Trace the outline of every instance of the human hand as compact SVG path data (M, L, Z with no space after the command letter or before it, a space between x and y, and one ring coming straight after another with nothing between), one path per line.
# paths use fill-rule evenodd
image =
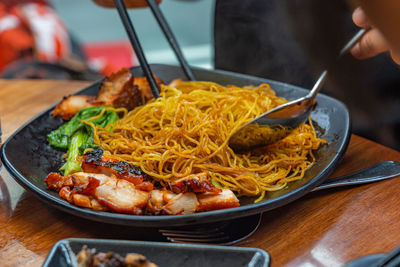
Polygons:
M398 64L400 64L400 56L391 51L390 47L387 41L383 35L378 29L373 26L364 12L359 6L354 11L352 17L354 23L358 26L364 28L371 28L361 39L350 51L353 56L358 59L364 59L368 58L373 57L383 52L390 52L393 60Z

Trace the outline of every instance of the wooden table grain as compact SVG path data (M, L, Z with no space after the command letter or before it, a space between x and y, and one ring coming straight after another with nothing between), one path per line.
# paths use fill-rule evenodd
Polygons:
M283 207L264 213L261 225L255 233L239 245L249 247L255 247L263 249L270 253L272 260L271 266L340 266L358 257L369 254L389 252L400 244L400 179L394 178L389 180L366 185L343 188L330 189L311 193L302 198ZM54 243L61 239L72 237L141 240L145 238L146 232L128 228L124 226L113 226L83 219L60 211L45 204L32 194L23 190L3 168L0 175L0 266L41 266L44 260ZM72 81L0 80L0 117L3 130L3 140L35 115L57 102L64 96L78 91L91 83L86 82ZM358 136L352 135L349 147L342 161L331 177L335 177L358 170L383 160L400 160L400 152L388 148Z

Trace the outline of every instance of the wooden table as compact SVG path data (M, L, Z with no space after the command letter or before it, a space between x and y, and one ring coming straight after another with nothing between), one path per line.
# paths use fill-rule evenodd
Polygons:
M389 252L400 244L400 179L393 179L366 185L326 190L312 193L284 207L265 213L261 225L256 233L239 245L260 248L269 252L272 258L272 266L339 266L358 257L368 254ZM120 239L134 240L140 238L125 227L107 225L82 219L60 211L41 202L31 193L27 192L18 185L3 168L0 179L0 266L40 266L54 243L61 239L70 237ZM62 96L67 95L81 89L90 83L84 82L52 81L34 81L30 80L16 81L0 80L0 116L3 129L3 140L33 116L60 100ZM343 160L331 177L343 175L360 169L383 160L400 160L400 152L388 148L355 135L353 135L348 149Z

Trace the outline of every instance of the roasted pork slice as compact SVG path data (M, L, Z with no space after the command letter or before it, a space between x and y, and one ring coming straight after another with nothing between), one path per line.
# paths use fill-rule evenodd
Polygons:
M100 209L100 207L105 207L116 212L133 214L138 215L142 214L147 204L149 193L144 191L138 190L133 183L122 179L119 179L114 176L109 176L102 174L97 174L81 172L78 172L71 175L65 176L50 174L46 177L45 181L50 189L60 189L59 194L60 196L70 202L80 206L96 209ZM93 198L97 202L92 202Z
M127 213L139 215L143 213L143 209L146 207L149 196L148 192L137 190L133 184L125 180L119 179L114 179L107 182L98 186L96 190L96 199L102 204L112 210L123 213Z
M49 189L59 191L60 198L61 197L69 202L81 207L89 208L95 210L99 210L103 211L108 209L99 203L96 199L91 196L78 193L77 192L82 190L82 188L87 188L89 183L89 179L85 179L88 177L80 176L72 176L74 175L62 176L57 173L50 173L45 180ZM77 185L76 189L73 185ZM71 188L75 188L72 192Z
M175 79L171 81L168 85L169 87L173 87L177 86L181 81L182 83L182 79L178 78L179 79Z
M238 199L232 191L228 189L223 189L221 190L223 191L218 194L209 193L209 192L198 194L196 195L199 202L199 204L196 211L202 212L204 211L208 211L222 209L231 208L240 206L239 200Z
M48 188L54 190L59 190L65 186L73 186L74 184L74 182L71 175L67 176L63 176L58 173L55 173L53 172L49 174L48 175L45 179L45 183L46 183Z
M210 192L211 193L217 194L221 192L221 189L220 189L216 187L208 180L208 176L207 173L200 173L198 174L193 174L169 183L171 190L175 193L191 192L200 193Z
M138 86L134 82L134 78L128 68L123 68L116 73L109 76L103 83L97 98L97 102L104 103L104 105L116 107L117 108L122 107L126 108L130 110L137 106L141 104L141 94Z
M57 105L51 114L53 115L51 116L58 116L65 120L69 120L80 110L87 107L98 106L102 105L104 103L100 103L96 101L96 97L94 96L80 95L73 95L65 97L64 97L62 101Z
M149 178L139 167L127 162L111 159L103 155L103 150L97 149L92 151L88 151L83 157L82 168L84 172L93 173L99 173L107 175L115 175L117 178L126 180L136 185L140 190L147 191L151 191L153 188L153 184L149 182Z
M190 214L195 213L196 210L199 204L195 193L192 193L188 192L186 193L182 193L178 194L168 201L166 205L164 205L163 209L166 214L173 215L186 214Z
M195 193L188 192L176 194L168 190L151 190L150 196L147 207L147 212L151 214L177 215L184 214L190 214L195 212L199 204Z
M161 214L164 206L167 202L164 199L164 194L165 190L159 190L155 189L151 191L150 194L147 207L147 213L152 214Z
M67 201L76 205L77 206L88 208L98 211L105 211L109 209L103 205L100 204L94 197L77 193L72 193L71 189L67 186L65 186L59 191L59 195L63 198L67 200Z
M154 97L152 93L151 89L146 77L135 77L134 80L134 84L137 85L139 90L142 97L142 102L146 102ZM155 81L159 88L164 83L160 78L154 75L154 77Z
M69 120L80 110L87 107L96 106L109 106L117 108L125 108L130 110L150 99L153 98L149 85L145 77L138 77L134 78L128 68L123 68L116 73L111 75L104 80L99 91L98 96L79 95L75 95L64 97L62 101L58 104L52 113L53 116L59 116L65 120ZM156 77L156 82L160 85L164 83L160 79Z
M102 174L80 172L65 176L54 173L49 174L45 180L49 189L58 190L61 197L78 206L89 208L96 210L112 210L118 212L138 215L142 214L167 215L171 215L190 214L196 212L201 212L222 209L231 208L240 206L239 201L232 191L228 189L222 189L220 193L210 192L201 193L187 192L175 193L166 189L154 189L150 191L144 191L137 187L132 183L126 180L117 178L113 175L109 176Z

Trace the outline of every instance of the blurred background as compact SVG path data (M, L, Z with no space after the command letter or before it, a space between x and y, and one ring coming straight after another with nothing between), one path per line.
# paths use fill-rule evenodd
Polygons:
M96 80L102 75L108 75L118 70L122 67L130 67L138 64L118 13L115 9L100 7L90 0L0 0L0 57L0 66L1 76L7 78L42 78ZM213 68L213 50L212 37L215 1L210 0L167 0L162 2L161 8L175 35L190 65L206 68ZM151 63L177 64L177 61L154 16L149 8L138 8L128 10L148 60Z
M89 0L50 0L71 33L83 46L84 50L89 58L94 63L102 58L107 60L118 68L127 63L126 55L132 55L130 59L132 63L136 64L126 33L116 10L101 7ZM213 52L212 37L215 1L211 0L164 0L160 6L176 37L190 65L206 68L213 68ZM158 24L149 8L129 9L131 18L146 54L147 58L150 63L178 64L176 59Z

